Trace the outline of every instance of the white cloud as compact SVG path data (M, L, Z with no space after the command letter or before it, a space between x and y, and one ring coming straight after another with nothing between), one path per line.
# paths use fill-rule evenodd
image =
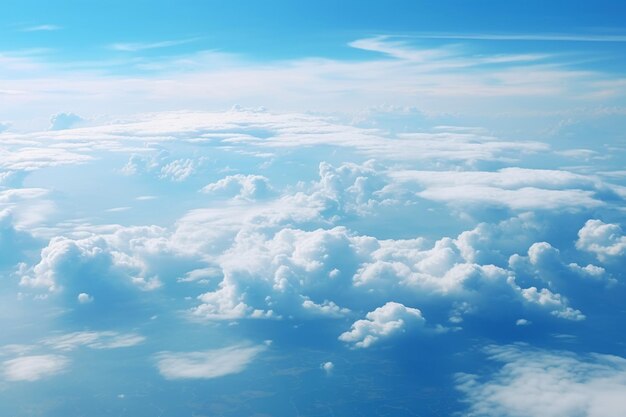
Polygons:
M24 356L2 362L4 378L9 381L35 381L55 375L65 370L70 363L69 359L64 356L58 355L36 355L32 356Z
M353 344L355 348L367 348L382 339L388 338L399 333L409 330L413 327L421 327L426 322L419 309L407 307L402 304L394 302L387 302L385 305L367 313L366 318L353 323L351 330L343 333L339 336L339 340L344 342Z
M329 362L325 362L320 365L320 368L328 375L332 374L333 371L335 366L333 363L334 362L327 361Z
M86 293L80 293L77 297L78 302L81 304L87 304L93 302L94 298L88 294Z
M324 300L321 304L317 304L309 299L305 299L302 303L302 307L306 310L310 311L312 314L317 315L335 318L341 318L350 313L349 309L340 307L332 301Z
M530 288L521 289L521 296L527 301L549 310L551 314L557 317L569 320L576 321L585 320L585 315L581 312L568 306L568 300L560 294L556 294L545 288L539 290L535 287L528 287Z
M117 51L130 52L134 52L153 49L164 48L181 45L197 41L200 38L191 38L187 39L177 40L172 40L153 42L137 42L115 43L109 46L110 48Z
M82 164L93 160L92 156L66 150L61 148L41 147L22 147L14 150L4 149L0 149L0 167L11 170L18 170L31 171L48 167L52 167L66 165Z
M575 246L579 249L587 251L595 254L599 260L603 261L622 256L626 253L626 235L623 234L621 227L617 224L605 223L600 220L594 219L590 219L585 224L578 232L578 239Z
M73 113L59 113L52 116L50 120L50 130L63 130L68 129L85 120L83 118Z
M78 347L85 346L94 349L114 349L131 347L142 343L147 339L143 336L135 333L120 333L113 331L80 331L46 338L41 341L42 344L57 350L70 351L77 349Z
M610 189L610 185L602 183L597 179L565 171L515 168L511 167L492 172L482 171L397 171L388 173L392 178L403 184L415 183L425 188L416 192L420 197L453 205L462 205L473 204L502 206L517 210L561 210L599 207L605 204L602 200L596 197L596 192Z
M259 175L247 175L238 174L231 175L209 184L202 188L202 192L210 194L224 194L233 197L237 197L246 200L254 200L267 197L271 195L273 190L267 177Z
M486 350L492 360L502 364L500 369L487 376L479 377L475 375L461 374L457 375L457 388L464 394L468 409L462 413L469 417L568 417L572 416L589 417L621 417L626 406L626 359L612 355L598 354L581 355L569 352L534 349L525 345L511 345L507 346L492 346Z
M157 365L160 374L166 379L172 380L183 379L207 379L216 378L232 374L236 374L244 371L255 358L262 352L267 349L267 345L248 346L238 345L218 349L193 352L162 352L156 355Z
M160 178L169 179L178 182L183 181L193 174L196 168L193 160L189 159L179 159L172 161L162 167L160 171Z

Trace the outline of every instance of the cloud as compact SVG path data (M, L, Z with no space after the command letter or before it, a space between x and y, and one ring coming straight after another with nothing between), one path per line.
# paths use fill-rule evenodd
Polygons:
M9 381L27 381L31 382L50 377L64 371L68 366L70 362L65 356L57 355L36 355L32 356L24 356L2 362L4 378Z
M195 170L195 165L193 160L189 159L178 159L168 163L161 168L160 173L160 178L167 179L174 181L179 182L183 181L193 174Z
M594 253L601 262L623 256L626 252L626 235L623 234L621 227L617 224L605 223L600 220L590 218L578 232L578 239L576 243L576 248L589 252Z
M453 205L491 205L507 207L514 210L564 210L591 209L606 204L596 195L611 189L610 185L604 184L594 178L565 171L555 170L528 169L513 167L492 171L393 171L388 174L395 180L403 184L416 183L425 188L417 192L420 197Z
M254 200L268 197L274 192L267 177L259 175L246 175L238 174L236 175L231 175L209 184L203 187L201 191L208 194L212 194L232 196L246 200Z
M62 29L62 27L58 25L50 24L43 24L41 25L31 26L21 29L21 31L26 32L52 31L56 31Z
M115 43L109 46L110 48L117 51L128 52L134 52L154 49L165 48L182 45L198 41L201 38L188 38L190 39L172 40L153 42L137 42Z
M32 171L48 167L52 167L66 165L82 164L87 162L93 160L92 156L70 151L61 148L39 147L28 146L13 150L5 149L0 149L0 167L11 170L15 170Z
M509 260L509 266L517 275L524 276L534 276L537 280L545 282L553 288L572 289L578 284L582 284L585 280L589 283L596 282L601 282L607 285L615 284L616 282L604 268L591 264L582 266L574 262L568 263L564 262L561 254L559 250L546 242L536 242L531 245L528 250L528 256L521 256L517 254L512 255Z
M387 302L385 305L367 313L366 318L353 323L351 330L343 333L339 336L339 340L344 342L353 344L355 348L367 348L381 340L405 331L413 327L421 327L426 322L419 309L407 307L402 304L394 302Z
M50 125L49 130L63 130L68 129L83 121L83 118L73 113L59 113L52 116L50 120Z
M616 356L601 354L576 354L571 352L536 349L526 345L491 346L486 349L489 359L501 364L500 368L488 375L481 376L464 374L457 374L457 388L464 394L468 409L462 414L470 417L529 417L533 416L558 417L572 416L591 417L619 417L626 406L626 359Z
M340 307L332 301L324 300L321 304L317 304L309 299L305 299L302 303L302 307L306 310L310 311L314 315L316 315L334 318L341 318L350 313L349 309Z
M557 317L569 320L576 321L585 320L586 316L581 312L568 306L568 302L567 299L559 294L556 294L545 288L539 290L535 287L528 287L530 288L521 289L521 294L525 300L529 302L550 310L551 314Z
M80 293L77 297L78 302L81 304L87 304L93 302L94 298L88 294L86 293Z
M267 345L248 346L240 345L211 350L191 352L161 352L156 355L157 367L160 373L164 378L169 380L188 379L209 379L221 377L232 374L236 374L244 371L259 354L267 349Z
M147 339L143 336L135 333L120 333L113 331L81 331L50 337L42 340L41 343L54 349L64 351L72 351L79 347L84 346L94 349L115 349L132 347L142 343Z
M320 368L328 375L332 374L333 371L335 366L334 366L333 362L327 361L329 362L325 362L320 365Z

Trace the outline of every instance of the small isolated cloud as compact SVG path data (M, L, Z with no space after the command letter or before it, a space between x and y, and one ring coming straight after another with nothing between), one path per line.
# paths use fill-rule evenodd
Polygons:
M526 319L521 318L521 319L516 320L516 326L528 326L532 324L532 322Z
M70 362L65 356L57 355L37 355L33 356L24 356L9 360L3 362L3 370L4 378L9 381L35 381L52 376L61 372L68 366Z
M626 408L626 359L611 355L597 354L579 355L569 352L534 349L526 345L492 346L486 349L491 360L502 364L501 368L485 378L475 375L457 374L457 387L464 395L469 408L463 415L470 417L500 417L504 416L527 417L564 417L569 416L592 417L622 417Z
M410 326L422 326L426 322L419 309L407 307L402 304L394 302L388 302L384 306L380 307L366 315L366 319L359 320L353 323L351 330L343 333L339 336L339 340L347 343L351 343L357 348L367 348L381 339L387 338L404 331Z
M86 293L80 293L77 297L78 302L81 304L87 304L93 302L94 298L90 295Z
M328 361L321 364L320 367L327 375L331 374L334 369L334 365L333 362Z
M52 116L50 120L51 124L50 125L49 130L61 130L68 129L74 127L78 123L83 121L83 118L73 113L59 113Z
M237 345L224 348L211 350L191 352L162 352L156 355L157 363L157 367L160 373L164 378L169 380L184 379L209 379L242 372L252 361L258 354L267 349L267 345L248 346Z
M583 250L589 252L594 253L599 260L603 261L626 254L626 235L624 235L620 226L616 224L606 223L596 219L589 219L579 231L576 246L579 250Z

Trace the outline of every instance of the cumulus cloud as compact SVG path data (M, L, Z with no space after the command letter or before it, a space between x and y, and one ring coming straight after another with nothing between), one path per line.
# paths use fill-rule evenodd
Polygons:
M157 367L161 375L166 379L174 380L183 379L207 379L216 378L232 374L236 374L244 371L259 354L267 349L267 345L248 346L240 345L211 350L191 352L162 352L156 355Z
M351 344L357 348L367 348L381 340L405 331L414 327L420 327L424 325L425 321L419 309L407 307L402 304L394 302L387 302L385 305L367 313L366 318L353 323L351 330L343 333L339 336L339 340Z
M560 251L547 242L536 242L529 247L527 256L521 256L517 254L512 255L509 260L509 267L520 276L533 276L538 280L546 283L553 288L571 288L581 284L585 281L589 283L594 282L598 282L610 285L615 284L616 280L610 276L608 272L603 268L592 264L582 266L574 262L567 263L563 259Z
M578 239L575 245L578 249L594 253L601 262L625 255L626 253L626 235L623 234L621 227L617 224L605 223L600 220L590 218L578 232Z
M183 181L193 174L195 171L195 165L193 160L189 159L178 159L168 163L161 168L160 173L160 178L167 179L178 182Z
M268 179L260 175L246 175L238 174L236 175L231 175L209 184L202 188L202 192L209 194L226 195L232 197L236 197L247 200L254 200L267 197L272 194L273 190Z
M333 362L328 361L321 364L320 367L327 375L330 375L333 371L335 366Z
M59 113L52 116L50 120L50 125L49 130L63 130L68 129L85 120L83 118L73 113Z
M530 288L521 289L521 294L525 300L541 307L549 310L552 315L561 318L574 321L580 321L586 319L585 315L581 312L568 306L568 300L560 294L556 294L545 288L539 290L535 287L528 287Z
M87 304L93 302L94 298L88 294L86 293L80 293L77 297L78 302L81 304Z
M575 354L570 352L535 349L525 345L508 345L506 346L492 346L486 349L490 359L501 364L500 368L491 374L481 376L465 374L457 374L457 387L464 395L468 408L463 414L469 417L501 417L505 416L528 417L536 416L555 417L575 416L588 417L617 417L622 415L626 405L626 359L606 354Z
M35 355L31 356L23 356L2 362L4 378L8 381L27 381L31 382L50 377L64 371L70 363L69 359L61 355Z

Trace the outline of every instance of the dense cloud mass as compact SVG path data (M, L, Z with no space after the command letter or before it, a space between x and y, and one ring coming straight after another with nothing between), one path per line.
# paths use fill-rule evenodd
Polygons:
M597 155L577 149L555 149L548 142L504 139L479 128L439 125L403 132L318 115L236 107L226 112L181 111L146 114L101 123L64 113L55 116L51 130L30 133L4 132L0 160L0 262L4 277L1 297L18 318L0 352L4 385L62 380L68 374L84 375L87 361L122 372L114 358L131 357L135 372L167 384L232 381L254 374L269 386L288 376L324 377L335 388L344 381L369 381L363 375L353 380L354 361L406 365L408 373L456 375L458 409L475 416L569 415L582 406L590 417L610 415L608 403L620 407L620 356L584 354L591 330L620 324L620 303L625 293L623 264L626 243L621 223L626 192L621 175L576 165L581 155ZM456 359L489 343L489 357L504 366L485 377L463 372ZM520 340L576 344L576 354L513 343ZM252 390L244 394L259 400L271 394ZM419 368L444 364L451 368L423 371ZM35 338L20 320L39 330ZM524 401L543 394L530 408ZM300 354L302 363L285 365ZM9 324L8 315L0 311L0 320Z

